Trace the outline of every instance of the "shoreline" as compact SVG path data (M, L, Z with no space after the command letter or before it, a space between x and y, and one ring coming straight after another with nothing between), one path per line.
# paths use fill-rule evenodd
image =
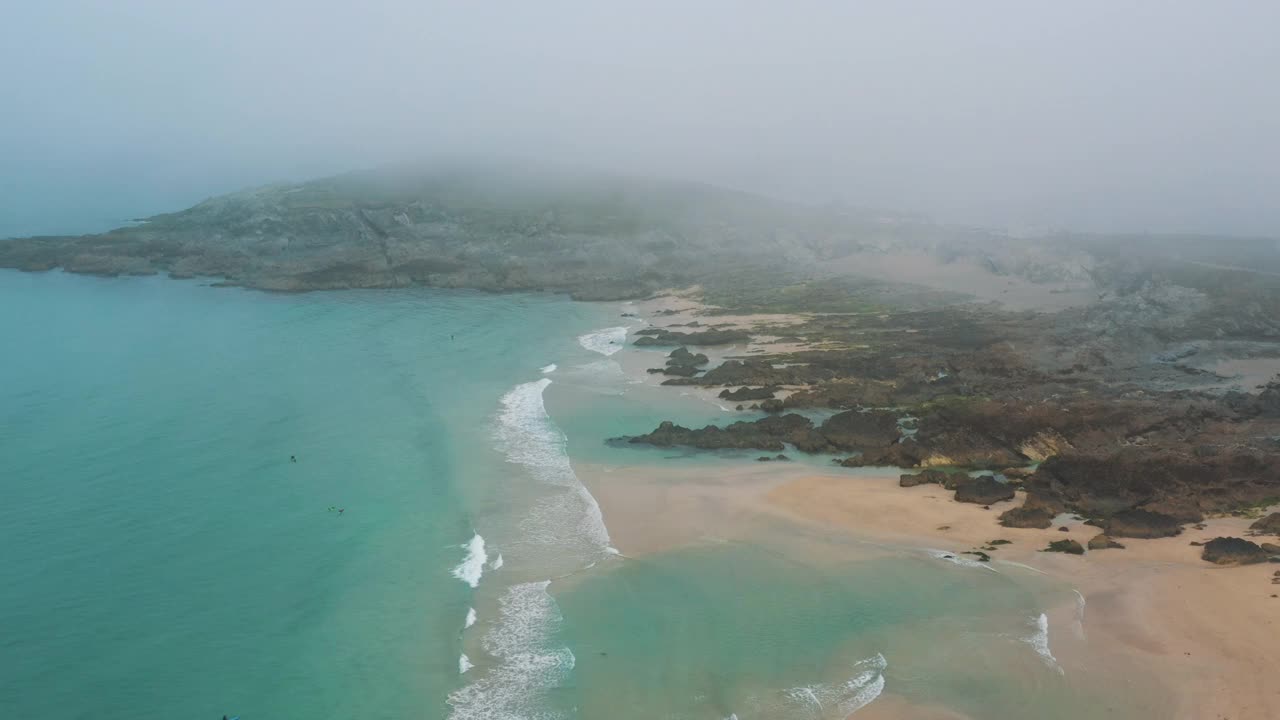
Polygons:
M1206 519L1203 530L1188 529L1174 538L1121 539L1126 548L1089 551L1084 557L1040 551L1052 541L1070 538L1085 546L1101 529L1060 516L1048 530L1006 528L996 522L1000 512L1022 504L1024 494L989 507L956 502L940 485L898 487L898 468L823 468L801 463L755 463L744 460L698 468L614 467L584 466L579 472L604 511L616 544L624 554L637 556L716 538L751 516L789 522L798 531L835 532L851 540L960 553L981 548L997 538L1011 541L989 552L995 568L1008 562L1040 572L1079 591L1081 606L1045 608L1059 637L1083 615L1075 631L1083 642L1054 645L1066 665L1111 664L1147 669L1176 700L1176 718L1268 719L1280 705L1280 689L1273 686L1266 668L1280 667L1280 644L1275 643L1280 615L1280 586L1269 582L1278 565L1272 563L1224 568L1205 562L1191 544L1222 536L1244 537L1249 520L1230 516ZM652 326L666 327L704 317L708 326L723 323L743 328L781 324L777 316L702 316L700 304L678 295L628 303L627 309ZM918 707L889 692L859 714L872 718L965 717L949 709ZM649 381L631 345L616 358L630 376ZM719 357L781 351L764 342L715 353ZM696 391L712 402L718 401L712 388L671 388ZM663 476L662 485L640 480L644 472Z

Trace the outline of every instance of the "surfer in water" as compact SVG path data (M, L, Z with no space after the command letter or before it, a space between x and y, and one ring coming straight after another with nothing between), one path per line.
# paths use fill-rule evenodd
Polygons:
M296 455L292 455L290 456L290 460L292 463L296 463L297 462Z

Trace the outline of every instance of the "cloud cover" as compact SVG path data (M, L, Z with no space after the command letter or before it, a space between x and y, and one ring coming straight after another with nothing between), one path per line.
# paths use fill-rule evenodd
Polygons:
M1280 235L1280 84L1273 78L1280 67L1280 5L1266 2L808 2L414 2L379 0L357 3L230 0L216 3L55 0L0 9L0 233L87 230L137 215L173 209L236 187L445 154L515 157L702 180L798 199L927 212L945 221L995 225Z

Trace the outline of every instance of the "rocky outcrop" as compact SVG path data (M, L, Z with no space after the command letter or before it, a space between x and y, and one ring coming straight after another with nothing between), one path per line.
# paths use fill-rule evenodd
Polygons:
M1252 523L1248 528L1257 534L1280 535L1280 512L1274 512Z
M718 397L728 400L737 402L769 399L773 398L777 388L771 387L754 388L746 387L742 387L736 390L725 390L719 393Z
M999 523L1003 526L1013 528L1045 529L1050 527L1055 516L1054 513L1043 507L1029 507L1025 505L1013 508L1002 513L999 518Z
M951 474L944 471L933 469L928 469L915 474L901 474L899 482L900 487L912 487L924 484L935 484L947 486L950 481Z
M975 503L981 505L989 505L999 502L1013 499L1015 494L1013 487L990 476L971 477L957 485L954 499L959 502Z
M705 449L752 449L778 452L785 448L785 443L789 443L806 452L816 452L827 448L825 440L814 429L812 421L797 414L787 414L780 416L772 416L751 422L743 421L733 423L723 428L711 424L696 430L677 425L669 421L662 422L657 429L645 435L624 438L629 443L654 445L660 447L684 446Z
M1252 564L1266 562L1269 558L1268 553L1255 543L1241 538L1231 537L1218 537L1205 543L1202 552L1202 559L1220 565L1233 565Z
M1077 541L1070 539L1064 539L1051 542L1042 552L1054 552L1081 555L1085 554L1085 549Z
M668 357L664 368L649 368L648 372L654 374L662 374L684 378L695 377L700 371L699 366L707 364L708 360L707 356L701 353L693 354L686 348L682 346L672 351Z
M1088 550L1117 549L1123 549L1125 546L1117 542L1104 533L1100 533L1089 539L1088 546Z
M744 331L731 329L727 330L711 329L687 333L671 331L660 328L650 328L636 333L639 337L633 344L639 346L663 346L678 345L701 346L727 345L751 341L751 335Z
M896 413L881 411L858 411L854 410L836 414L823 422L819 430L834 448L845 450L860 450L884 448L898 440L901 433L898 427Z
M1117 513L1106 519L1104 526L1108 535L1116 537L1139 538L1155 538L1176 536L1182 533L1182 526L1177 518L1160 513L1141 509L1129 509Z

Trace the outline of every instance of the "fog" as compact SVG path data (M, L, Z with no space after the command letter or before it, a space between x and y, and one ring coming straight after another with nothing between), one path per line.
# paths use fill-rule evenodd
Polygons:
M175 3L168 0L52 1L4 4L0 17L0 234L88 231L132 217L180 207L238 187L447 154L518 158L712 182L795 199L928 213L944 221L1001 227L1280 235L1280 42L1280 4L1268 2L832 2L460 3L287 0Z

